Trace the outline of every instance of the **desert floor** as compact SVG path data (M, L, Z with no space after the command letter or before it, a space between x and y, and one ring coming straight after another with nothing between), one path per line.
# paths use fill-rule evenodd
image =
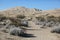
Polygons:
M54 33L52 33L50 32L50 28L46 28L44 29L39 27L39 25L36 25L32 22L30 22L30 25L34 27L29 28L27 28L31 30L27 30L27 33L31 36L27 37L22 37L10 35L8 33L0 32L0 40L60 40L59 37L60 39L59 33L58 35ZM32 23L32 24L31 25L31 23Z

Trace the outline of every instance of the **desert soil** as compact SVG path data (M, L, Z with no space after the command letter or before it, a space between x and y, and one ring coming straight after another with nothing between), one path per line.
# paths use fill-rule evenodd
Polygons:
M30 28L35 30L28 30L27 32L31 34L35 34L33 35L37 37L27 38L27 40L59 40L59 39L56 34L50 32L50 28L43 29L39 27L40 26L33 23L35 22L29 22L32 23L31 26L34 26Z
M32 35L36 37L20 37L7 34L9 33L0 32L0 40L59 40L59 37L55 34L50 32L50 28L43 29L41 28L37 25L36 25L32 22L30 22L31 28L27 28L32 30L27 30L28 35L29 34L34 34ZM32 23L32 24L31 25L31 23ZM32 26L33 26L33 27L32 28Z

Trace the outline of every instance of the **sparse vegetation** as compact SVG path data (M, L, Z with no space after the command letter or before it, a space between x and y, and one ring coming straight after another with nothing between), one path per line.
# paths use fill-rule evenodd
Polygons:
M28 21L27 20L23 20L16 18L8 18L12 21L12 25L19 26L21 26L28 27Z
M34 8L36 11L42 11L42 10Z
M2 40L5 40L6 39L6 40L11 40L11 39L9 39L11 37L11 38L14 38L14 40L21 40L22 39L22 40L30 40L30 38L28 38L28 37L33 37L31 35L33 35L33 36L36 35L36 37L35 38L31 38L31 40L34 40L35 39L36 40L38 38L40 39L40 37L44 37L44 38L42 38L41 40L48 40L49 39L49 40L52 40L53 39L53 40L58 40L54 38L57 38L57 37L55 37L55 34L54 35L52 33L59 33L60 34L60 27L57 26L60 26L60 14L59 13L60 13L60 11L59 12L57 12L58 10L57 11L55 10L54 12L53 10L44 10L43 11L35 8L35 9L28 9L28 8L23 8L23 7L21 7L19 8L18 6L17 8L8 9L8 10L0 11L0 35L1 37L0 37L0 40L1 40L2 37ZM16 35L16 36L12 36L12 35ZM58 28L55 28L55 27L58 27ZM51 29L54 29L51 31ZM24 38L24 37L27 37L27 38ZM19 36L18 38L17 36ZM26 30L27 30L27 33ZM32 34L29 34L32 33ZM28 27L30 27L28 28ZM44 29L44 28L46 28ZM30 30L32 30L30 31ZM51 33L51 32L53 32ZM9 34L11 34L9 35ZM48 36L48 35L50 35ZM9 38L7 39L7 38ZM56 14L56 15L55 14ZM57 15L58 14L58 15ZM43 29L42 29L43 28ZM54 28L55 28L55 29ZM25 33L25 34L24 34ZM8 35L7 35L8 34ZM21 35L21 36L20 35ZM16 38L16 39L15 39ZM12 40L13 40L13 39Z
M57 21L56 18L57 17L51 16L47 16L47 21L50 22L52 21L55 22Z
M5 20L3 19L7 19L7 17L1 14L0 15L0 21Z
M39 24L42 24L44 26L51 27L58 24L55 23L60 23L60 16L58 17L56 17L52 15L50 16L42 16L36 17L37 21L39 21Z
M60 24L60 16L56 18L59 18L57 19Z
M42 16L38 17L35 18L39 21L43 21L41 22L45 21L45 18Z
M59 27L54 29L50 32L55 33L60 33L60 28Z
M24 19L25 17L25 15L17 15L17 18Z
M10 34L13 35L19 36L24 34L25 30L23 30L19 28L15 27L15 28L10 29Z

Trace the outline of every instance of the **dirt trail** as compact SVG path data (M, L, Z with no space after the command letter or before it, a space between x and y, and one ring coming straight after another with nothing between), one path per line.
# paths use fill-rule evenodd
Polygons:
M37 37L26 38L26 40L59 40L56 35L55 36L52 32L51 34L49 29L41 29L36 25L32 22L29 23L33 23L30 25L35 27L31 27L31 28L36 30L28 30L26 31L30 34L35 34L33 35Z
M30 34L35 34L33 35L37 37L26 38L29 40L58 40L58 39L55 35L50 33L50 32L47 31L49 30L28 30L29 35Z

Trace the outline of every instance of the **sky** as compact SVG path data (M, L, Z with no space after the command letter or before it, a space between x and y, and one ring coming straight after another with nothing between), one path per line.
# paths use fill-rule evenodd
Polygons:
M60 8L60 0L0 0L0 10L2 10L14 7L20 6L28 8L35 8L39 9L44 10L56 9Z

